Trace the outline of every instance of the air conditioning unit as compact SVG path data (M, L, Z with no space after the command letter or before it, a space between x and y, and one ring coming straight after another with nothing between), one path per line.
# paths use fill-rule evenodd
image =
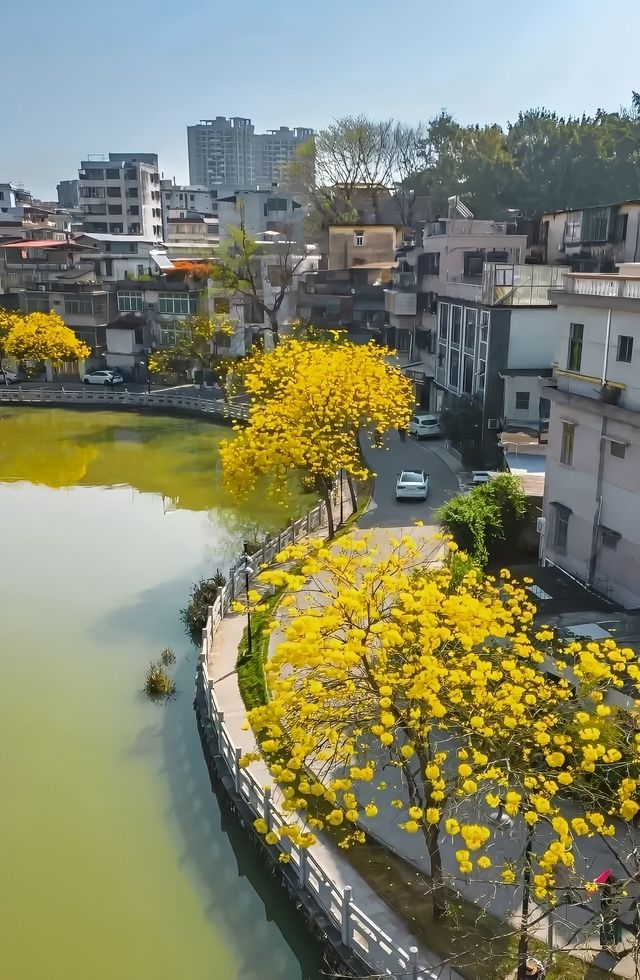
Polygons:
M546 526L546 517L538 517L536 521L536 530L539 535L544 534Z
M494 418L492 419L488 419L487 424L487 428L491 430L498 430L501 426L501 420Z

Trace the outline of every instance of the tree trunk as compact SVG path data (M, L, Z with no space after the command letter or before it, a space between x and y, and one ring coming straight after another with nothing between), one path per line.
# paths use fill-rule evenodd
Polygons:
M347 480L349 492L351 500L352 508L352 514L357 510L357 499L355 487L353 479L351 475L347 472Z
M326 506L328 527L328 539L330 540L334 537L335 531L331 495L331 485L323 478L319 476L317 483L318 490Z
M439 829L437 825L429 824L426 830L425 836L430 862L430 874L432 886L432 900L434 919L442 919L446 914L446 907L443 883L442 857L439 844Z
M273 344L275 348L279 343L279 326L277 317L277 313L274 311L267 311L271 327L272 332Z

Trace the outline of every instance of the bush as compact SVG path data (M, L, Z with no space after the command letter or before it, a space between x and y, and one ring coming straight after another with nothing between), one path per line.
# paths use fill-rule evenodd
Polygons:
M437 512L437 518L451 535L458 546L467 553L480 565L513 563L519 544L533 517L531 506L518 479L510 474L501 474L466 494L452 498Z
M169 697L175 693L175 685L160 662L152 662L149 667L147 672L144 690L149 698L156 700Z
M162 665L166 667L173 666L176 661L176 657L174 652L171 648L167 647L162 652L160 658Z
M188 606L180 611L180 616L187 632L193 638L205 627L208 613L208 607L212 605L226 582L226 578L218 569L213 577L209 579L201 579L192 586Z

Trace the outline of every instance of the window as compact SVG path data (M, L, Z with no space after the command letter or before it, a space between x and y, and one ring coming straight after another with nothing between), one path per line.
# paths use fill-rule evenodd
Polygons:
M616 357L617 361L630 363L632 359L633 345L633 337L620 335L618 336L617 349L617 355Z
M186 293L166 293L159 296L159 312L162 314L185 315L194 315L197 311L197 297Z
M570 329L567 368L567 369L576 372L580 371L583 340L583 325L578 323L570 323Z
M128 198L134 199L138 199L139 196L137 187L133 188L131 188L127 189L126 194Z
M569 519L571 514L571 509L560 504L555 504L555 519L554 546L559 550L565 552L567 548Z
M128 214L131 216L138 216L139 214L139 206L135 205L136 206L129 206L128 209Z
M356 231L354 234L354 245L358 247L364 246L364 231Z
M93 307L91 299L73 299L65 297L64 303L65 315L91 315L93 312Z
M560 462L565 465L571 466L573 462L573 457L576 425L572 423L563 422L561 447L560 456Z
M517 391L515 394L515 407L517 411L528 411L529 407L530 399L530 393L526 391Z
M119 179L120 176L119 169L115 168L107 168L106 171L106 179L108 180Z
M615 457L621 459L625 459L626 449L626 445L627 444L611 440L610 445L610 454Z
M25 310L27 313L36 312L50 312L49 297L31 296L27 295L25 299Z
M214 312L217 314L228 314L230 310L230 305L228 297L215 297L214 300Z
M458 391L459 385L460 354L458 350L452 349L451 348L449 368L449 388Z
M175 322L161 325L161 346L175 346L181 340L189 337L189 332L185 327L184 323Z
M418 257L418 267L417 269L418 275L439 275L439 270L440 252L428 252Z
M607 240L610 209L607 207L589 209L584 212L584 219L581 240L584 242L601 242Z
M448 323L449 305L441 302L439 309L439 337L444 340L446 340L448 332Z
M465 310L465 323L464 344L465 352L474 353L476 328L476 310L467 308Z
M461 338L462 308L458 306L452 306L452 318L451 341L452 344L459 347Z
M108 213L111 215L122 215L122 205L108 205Z
M0 200L4 200L4 192L2 191L0 191Z
M118 310L121 312L143 312L143 296L142 292L118 292L117 301L118 299Z
M627 233L628 214L620 214L616 216L614 227L614 242L625 242Z
M581 238L582 212L580 211L569 213L566 223L564 240L565 244L576 244L580 242Z
M495 286L505 286L509 287L513 286L514 271L512 267L496 267L495 272Z
M111 197L120 198L121 196L121 191L120 187L107 187L107 197Z
M616 550L621 536L619 533L601 525L602 545L605 549Z

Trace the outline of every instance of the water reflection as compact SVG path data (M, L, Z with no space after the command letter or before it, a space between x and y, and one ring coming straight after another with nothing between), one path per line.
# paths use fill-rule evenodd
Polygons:
M255 500L239 502L222 488L219 453L220 440L233 436L232 429L186 418L169 418L124 412L96 412L83 410L3 407L0 411L0 477L6 481L24 481L56 488L76 486L110 487L129 486L143 493L160 494L165 501L165 512L180 509L195 511L215 510L215 523L226 520L230 530L240 532L255 521ZM287 515L269 496L265 486L259 493L259 523L266 529L277 529ZM295 491L288 509L292 515L304 507L302 495Z
M176 616L194 579L218 567L224 568L239 547L241 521L281 523L283 514L254 505L245 518L223 498L215 481L215 454L221 431L206 423L110 413L87 414L57 409L18 409L0 416L0 592L3 598L3 640L0 649L0 716L5 747L0 825L0 914L3 920L2 975L23 980L113 980L114 976L139 980L317 980L320 959L272 880L256 863L238 827L222 818L210 789L192 710L195 655ZM149 704L140 692L146 667L166 644L176 650L177 699L163 706Z

